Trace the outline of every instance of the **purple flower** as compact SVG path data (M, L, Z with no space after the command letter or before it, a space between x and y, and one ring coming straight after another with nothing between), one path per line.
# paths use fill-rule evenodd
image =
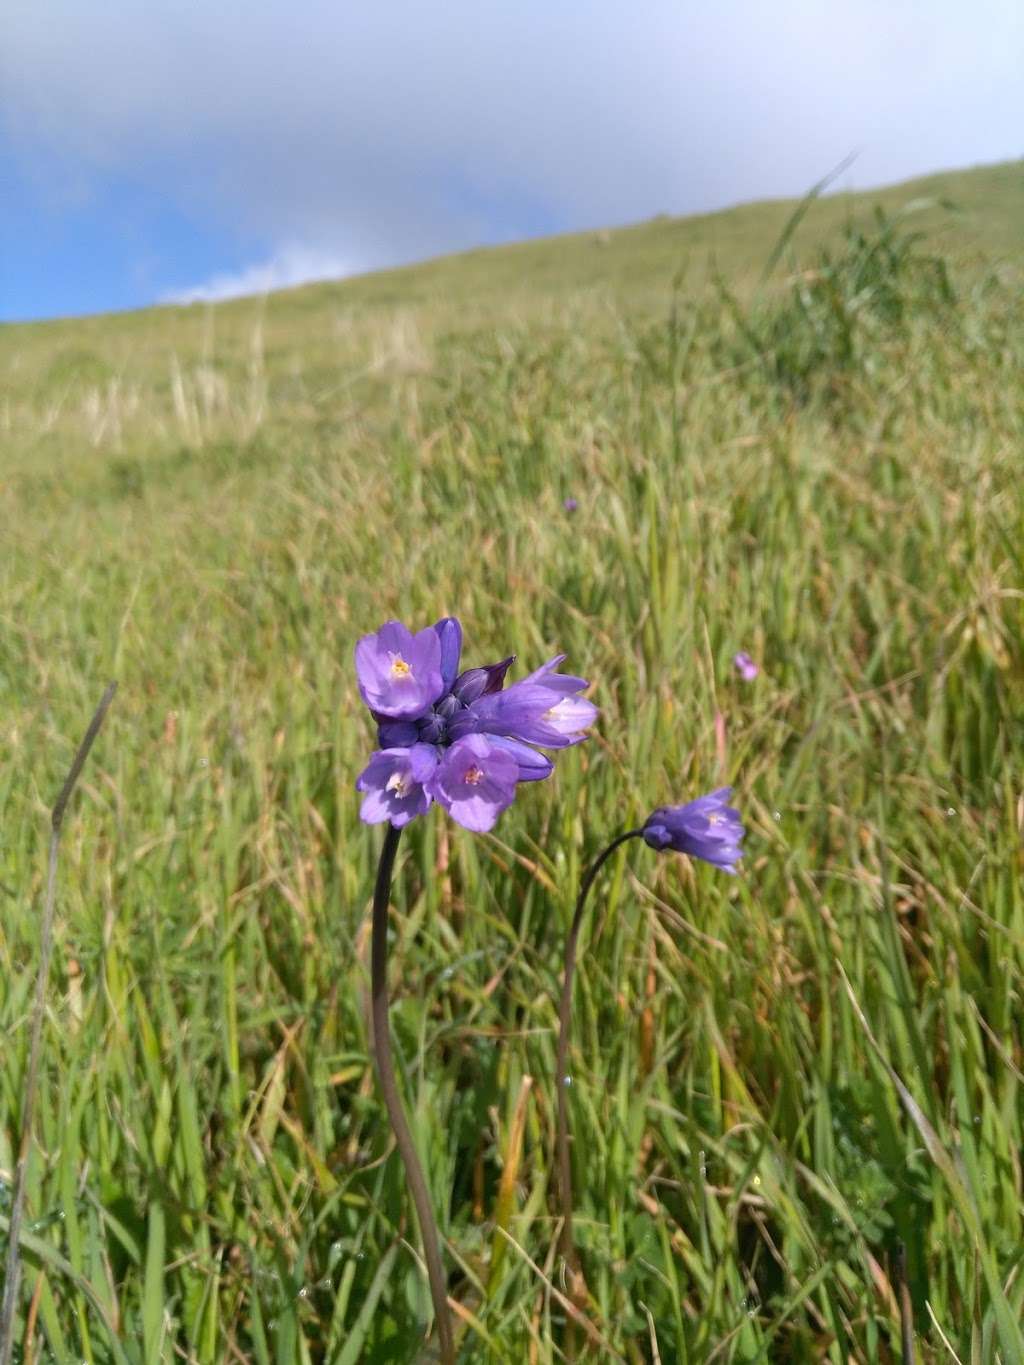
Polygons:
M566 656L560 654L555 656L526 678L506 690L481 697L465 716L460 716L452 727L457 736L476 731L503 736L547 748L563 748L582 741L599 713L595 705L577 695L588 686L584 679L552 672Z
M733 788L724 787L681 806L657 808L648 818L643 828L643 836L648 845L656 849L671 849L705 861L735 875L737 862L742 856L740 845L745 833L738 811L726 805Z
M734 666L744 680L749 682L757 678L760 671L759 666L748 653L741 651L734 656L733 661Z
M575 497L570 496L565 498L563 501L563 507L566 512L571 514L576 512L579 504Z
M552 761L532 746L559 750L583 740L599 711L580 695L588 685L584 679L555 672L564 655L557 655L519 683L502 690L515 655L490 665L459 671L462 634L460 623L450 616L414 636L398 622L390 622L356 646L356 664L360 690L378 723L378 749L356 784L365 794L360 815L368 824L389 819L396 827L425 812L435 800L468 829L487 831L513 799L517 782L545 780L553 770Z
M482 735L474 734L457 741L448 749L430 781L430 794L464 827L475 832L487 832L492 828L501 812L513 802L520 769L514 757Z
M375 752L366 768L356 782L357 789L366 793L359 812L364 823L378 823L388 819L395 828L403 826L416 816L426 812L432 802L426 784L431 780L438 766L439 758L436 750L427 744L416 744L409 748L393 748Z
M368 707L378 715L390 718L414 718L421 715L444 691L442 635L437 627L429 627L413 635L401 622L389 621L377 633L362 637L356 645L355 658L359 690ZM450 636L446 649L450 657Z

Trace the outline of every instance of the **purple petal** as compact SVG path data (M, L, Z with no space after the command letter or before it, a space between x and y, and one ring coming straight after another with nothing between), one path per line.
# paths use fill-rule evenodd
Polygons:
M460 622L454 617L447 617L437 622L433 628L438 636L441 648L440 661L440 668L445 692L451 689L458 673L462 644L462 630Z
M586 680L574 676L558 674L552 671L565 659L566 654L557 654L522 681L526 684L534 684L541 685L560 695L574 694L583 691L589 686Z
M512 755L518 764L520 782L542 780L546 779L553 771L553 763L545 756L521 741L503 736L488 735L488 739L492 746L500 747Z

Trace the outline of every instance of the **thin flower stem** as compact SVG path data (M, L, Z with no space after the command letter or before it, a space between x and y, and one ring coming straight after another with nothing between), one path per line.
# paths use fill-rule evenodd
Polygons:
M572 992L578 942L586 901L592 885L605 863L619 847L630 839L642 837L644 829L634 829L617 836L589 866L583 878L565 948L564 973L559 1010L559 1032L556 1061L557 1113L557 1168L562 1217L559 1246L561 1253L571 1273L576 1271L576 1256L573 1237L573 1196L568 1124L568 1055L570 1039Z
M47 879L40 935L40 956L31 1021L31 1035L22 1109L21 1135L15 1172L13 1201L10 1213L2 1305L0 1309L0 1365L10 1365L20 1277L20 1234L25 1202L28 1158L31 1146L46 993L53 940L59 848L66 809L89 753L102 725L118 684L111 682L102 696L52 809Z
M381 1090L403 1165L419 1223L438 1333L442 1365L455 1365L454 1342L447 1299L446 1281L440 1249L440 1239L423 1170L402 1105L394 1069L389 1028L387 980L387 925L393 869L401 831L389 824L380 855L373 904L371 955L371 1006L374 1048Z

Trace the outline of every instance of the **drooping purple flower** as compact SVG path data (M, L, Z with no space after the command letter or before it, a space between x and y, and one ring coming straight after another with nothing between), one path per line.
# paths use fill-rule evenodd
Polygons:
M736 874L736 864L742 856L741 842L745 833L739 813L727 804L733 788L725 787L680 806L658 808L648 818L643 827L643 836L648 845L658 850L671 849L705 861L731 874Z
M439 756L434 746L415 743L411 748L393 748L375 752L356 783L357 790L366 793L359 812L364 823L378 823L388 820L397 828L404 826L412 819L428 810L432 799L426 787L438 768Z
M570 496L563 499L563 507L566 512L570 514L575 513L578 508L578 500L574 497Z
M378 724L378 749L356 785L365 795L360 815L369 823L389 819L397 826L426 811L435 799L460 823L473 830L488 830L514 797L516 783L546 779L554 769L551 760L531 746L560 749L581 741L598 714L596 707L580 695L589 686L584 679L555 672L564 655L557 655L520 682L503 691L514 654L492 665L459 671L462 631L457 618L449 617L414 635L398 622L391 622L357 644L356 661L360 690Z
M464 827L475 832L487 832L492 828L501 812L513 802L520 769L513 756L481 734L472 734L456 742L446 751L429 784L430 794Z
M740 651L734 656L733 661L734 666L744 681L753 681L759 675L760 669L755 660L745 651Z
M356 645L355 659L359 690L368 707L379 716L391 719L414 719L422 715L442 694L444 689L442 636L435 627L428 627L414 635L399 621L389 621L374 634L363 636ZM446 647L450 658L451 643Z

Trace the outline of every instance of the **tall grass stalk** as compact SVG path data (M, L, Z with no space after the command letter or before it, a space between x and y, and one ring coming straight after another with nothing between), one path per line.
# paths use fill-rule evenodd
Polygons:
M59 849L66 810L78 780L116 691L117 683L111 682L103 694L76 753L52 810L46 888L39 934L39 961L31 1019L30 1041L26 1076L21 1098L22 1123L9 1220L3 1296L0 1305L0 1365L10 1365L21 1272L21 1229L27 1185L27 1169L32 1140L46 992L52 951Z

